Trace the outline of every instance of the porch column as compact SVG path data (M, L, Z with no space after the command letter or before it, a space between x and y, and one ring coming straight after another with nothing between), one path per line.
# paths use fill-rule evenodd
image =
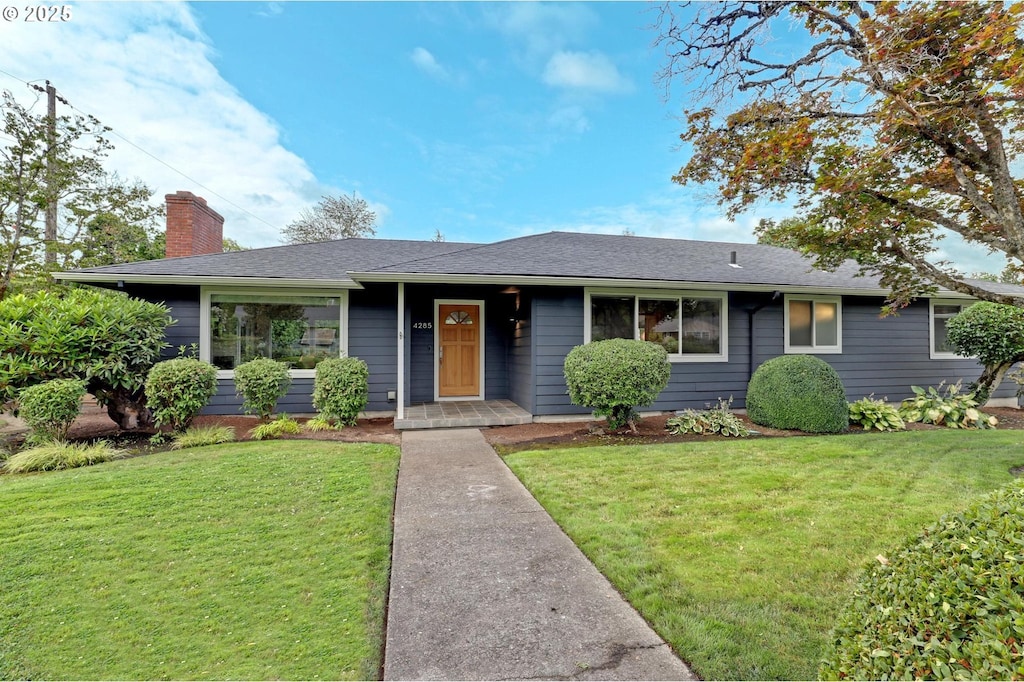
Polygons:
M404 395L405 375L405 357L404 330L405 308L405 295L404 282L398 282L397 287L397 395L396 419L405 419Z

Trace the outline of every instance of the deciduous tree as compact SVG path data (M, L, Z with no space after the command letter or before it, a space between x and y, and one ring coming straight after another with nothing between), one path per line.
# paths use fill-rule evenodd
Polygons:
M149 203L154 192L140 181L128 182L104 170L102 161L112 146L104 135L109 130L93 117L79 115L58 117L54 122L55 134L52 148L49 137L50 119L21 105L9 92L4 92L0 104L3 131L0 135L0 301L16 286L22 290L52 287L49 272L70 267L91 266L162 257L156 224L164 209ZM50 201L58 201L58 228L56 241L46 244L43 217ZM46 249L55 257L49 265L43 257ZM53 169L46 167L52 159Z
M370 209L367 202L353 194L352 196L342 195L337 197L325 196L313 207L302 211L299 218L284 228L283 233L287 243L293 244L319 242L357 237L369 237L375 234L376 213Z
M989 292L937 258L936 242L949 232L1003 254L1011 266L1024 263L1024 213L1021 182L1011 170L1024 149L1024 48L1020 27L1024 5L995 2L773 2L733 1L663 8L657 28L667 56L664 79L695 78L700 104L687 111L683 142L693 146L692 156L673 179L679 183L716 183L721 203L732 218L759 200L793 201L802 218L769 237L792 239L826 268L853 257L892 290L891 303L897 307L939 285L985 300L1022 306L1024 296ZM772 39L772 29L785 36L785 42Z

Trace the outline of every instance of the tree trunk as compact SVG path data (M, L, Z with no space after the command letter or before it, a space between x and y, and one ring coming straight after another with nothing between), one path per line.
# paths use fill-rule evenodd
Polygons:
M131 431L147 428L153 426L153 419L150 410L146 407L144 393L140 390L133 392L123 388L112 389L108 387L90 390L100 404L106 407L108 415L122 430Z
M972 384L970 388L976 395L976 399L982 407L987 403L991 396L999 386L1006 373L1013 366L1014 362L1009 362L995 365L986 365L984 370L978 380Z

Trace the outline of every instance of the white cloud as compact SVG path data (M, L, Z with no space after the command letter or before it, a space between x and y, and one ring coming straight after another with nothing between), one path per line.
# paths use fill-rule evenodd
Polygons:
M414 65L426 74L438 80L445 81L449 81L452 77L449 71L438 62L431 52L422 47L416 47L411 54L410 57Z
M631 91L632 83L620 73L617 68L607 56L599 52L569 52L563 51L555 53L549 60L543 74L543 81L550 86L571 90L601 93L621 93Z
M211 60L214 50L186 3L163 2L155 3L76 3L74 20L60 25L0 23L0 63L5 71L25 80L49 78L76 109L92 114L163 163L112 135L115 148L105 166L128 179L139 178L156 191L156 201L178 190L188 190L205 197L211 206L225 216L225 235L252 247L280 244L280 229L331 188L322 187L305 161L281 145L281 132L274 121L246 101L219 73ZM0 85L13 91L20 101L31 102L26 87L0 75ZM169 166L192 178L188 180Z
M582 42L589 30L598 23L597 15L582 3L511 2L500 3L485 11L486 20L524 51L520 58L529 63L541 63L557 50Z

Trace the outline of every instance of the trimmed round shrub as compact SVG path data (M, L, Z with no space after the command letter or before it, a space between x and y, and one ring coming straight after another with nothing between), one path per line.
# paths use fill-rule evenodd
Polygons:
M235 367L234 378L237 395L243 396L243 409L250 414L256 413L261 419L267 419L272 415L278 400L286 394L291 382L287 364L267 358L257 358Z
M666 351L661 345L644 341L624 339L609 339L574 347L564 360L564 374L571 401L577 405L593 408L596 414L607 417L609 426L614 430L633 423L636 416L634 407L650 405L667 385L671 370Z
M1018 481L979 500L962 512L947 515L903 546L874 560L860 579L851 600L842 611L833 634L833 642L819 672L824 679L1021 679L1024 671L1024 482Z
M849 412L844 387L836 371L825 361L809 355L787 355L770 359L757 368L748 385L746 404L748 418L755 424L780 429L793 429L811 433L837 433L846 430L849 424Z
M148 373L144 389L148 406L153 414L155 425L160 426L168 425L175 431L185 431L194 418L217 392L217 369L212 365L194 358L178 358L157 363Z
M43 442L65 439L70 428L80 412L82 399L86 393L84 381L73 379L56 379L37 384L21 391L19 398L19 415L33 431L29 439L34 442Z
M368 368L365 362L355 357L325 359L317 365L312 398L312 403L324 420L337 420L341 426L355 425L359 414L368 405Z

